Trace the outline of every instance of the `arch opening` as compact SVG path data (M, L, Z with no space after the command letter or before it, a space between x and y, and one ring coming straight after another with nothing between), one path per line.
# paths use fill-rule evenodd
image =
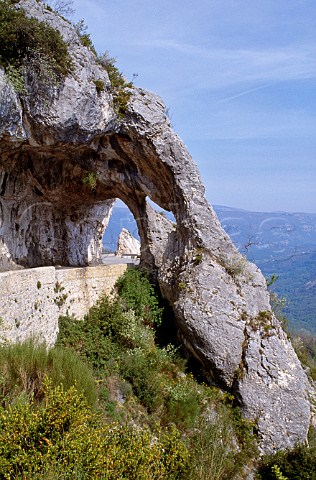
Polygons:
M136 221L132 213L126 204L122 200L117 199L114 204L109 221L102 238L103 253L108 253L112 254L117 252L117 246L118 238L122 230L122 229L126 229L134 238L140 241L137 225Z
M122 230L123 229L127 230L131 236L140 242L140 238L137 223L131 211L123 201L117 199L114 203L110 218L102 239L103 253L114 254L117 250L117 245L119 236ZM174 215L169 211L166 210L154 203L147 195L146 200L155 211L169 220L174 224L176 224Z
M165 178L171 175L167 171L160 177L154 177L152 168L148 168L149 158L142 158L138 165L141 152L137 150L127 155L120 143L126 148L126 138L118 135L118 140L111 136L100 139L99 153L85 147L65 151L59 147L33 148L29 146L12 152L8 158L0 160L0 269L5 270L22 267L29 268L43 266L84 266L102 263L102 251L108 240L102 240L110 218L115 198L119 198L129 209L133 225L131 234L141 241L141 259L148 268L155 268L155 261L152 249L153 239L152 224L156 230L163 226L153 218L157 214L168 215L172 205L170 192L164 189Z

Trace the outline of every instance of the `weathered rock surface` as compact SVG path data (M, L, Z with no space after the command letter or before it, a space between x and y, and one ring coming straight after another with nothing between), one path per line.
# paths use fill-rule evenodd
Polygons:
M139 240L136 239L127 229L123 228L118 238L117 245L117 256L120 256L128 254L133 255L140 255L140 248L141 246Z
M34 0L21 0L18 5L39 19L44 19L58 29L67 40L76 67L74 72L42 102L35 88L26 95L18 96L0 71L0 149L0 251L3 265L39 266L52 264L81 265L97 262L101 254L100 241L110 214L112 199L119 198L127 204L136 219L141 240L141 262L155 272L163 295L173 306L181 338L189 351L201 362L209 379L229 391L234 392L246 416L257 422L262 449L266 451L289 446L306 438L310 420L309 383L288 339L271 311L265 280L256 266L247 262L235 249L206 200L197 168L179 137L172 131L162 100L150 92L134 88L124 120L118 120L115 115L107 74L95 61L93 54L81 45L71 25L47 10ZM162 208L173 212L176 221L174 225L152 210L146 199L147 195ZM97 93L94 79L102 79L106 86L105 92ZM95 177L96 183L93 187L83 180Z

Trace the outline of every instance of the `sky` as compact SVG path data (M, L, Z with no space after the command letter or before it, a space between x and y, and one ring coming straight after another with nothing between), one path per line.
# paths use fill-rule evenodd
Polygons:
M117 59L117 66L130 81L136 73L134 84L158 93L164 100L174 128L184 141L199 169L209 203L256 211L316 212L316 0L132 0L74 0L74 21L84 18L96 50L101 53L107 50Z

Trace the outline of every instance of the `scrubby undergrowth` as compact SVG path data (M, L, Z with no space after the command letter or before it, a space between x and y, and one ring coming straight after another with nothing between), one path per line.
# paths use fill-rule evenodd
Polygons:
M232 397L198 382L186 372L185 363L174 346L158 347L155 341L156 326L161 323L162 312L154 288L141 270L129 270L117 285L118 294L116 298L102 297L81 322L69 317L60 318L60 332L57 345L48 352L44 346L36 346L30 342L20 345L9 345L0 347L0 479L26 478L49 479L80 478L129 479L232 479L243 472L243 466L251 462L255 449L250 427L232 406Z
M69 54L67 45L59 32L46 23L27 16L24 10L15 8L14 2L7 0L0 0L0 64L5 70L11 82L19 93L26 92L28 88L38 87L41 84L55 85L72 70L72 62Z
M261 480L312 480L316 479L316 433L314 428L311 428L309 434L308 445L297 445L292 449L281 451L273 455L264 457L261 461L258 468L256 479Z
M117 297L102 297L81 321L68 317L62 317L57 345L49 351L43 346L35 346L31 341L20 345L3 345L0 349L0 479L30 478L39 479L141 479L229 480L246 478L246 470L257 465L257 453L251 426L241 418L239 411L233 407L233 397L197 381L193 374L186 371L186 363L175 346L158 347L156 340L157 326L161 324L163 313L153 286L141 270L128 270L117 283ZM302 446L263 460L257 473L259 479L297 479L300 471L309 479L315 478L315 443L312 439L309 448Z

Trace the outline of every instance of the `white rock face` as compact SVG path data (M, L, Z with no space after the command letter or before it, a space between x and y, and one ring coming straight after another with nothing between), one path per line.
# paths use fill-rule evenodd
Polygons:
M123 228L118 238L117 247L117 256L120 256L128 254L133 255L140 255L140 243L127 229Z
M131 89L131 96L124 119L116 119L107 73L100 67L91 51L81 45L73 27L36 0L21 0L16 6L25 8L27 12L59 29L69 43L70 53L75 63L75 70L42 101L36 89L19 96L7 83L2 71L0 81L0 265L16 265L28 267L51 265L85 265L98 262L101 257L101 239L111 211L112 199L120 198L130 209L136 219L141 242L141 264L155 272L163 296L173 308L180 337L188 350L200 361L208 378L235 396L245 416L257 423L262 450L267 452L291 446L306 439L310 421L309 383L289 340L271 310L265 279L255 265L248 263L236 250L204 196L204 189L196 166L182 141L172 129L162 100L154 94L137 88ZM147 195L163 209L173 212L177 224L172 224L155 212L146 201ZM102 93L96 92L95 79L104 80L106 88Z
M36 82L32 86L32 94L24 96L25 107L29 112L31 118L36 116L36 124L28 122L28 137L33 137L33 141L37 143L37 136L40 143L44 142L49 145L52 141L52 134L61 141L66 141L71 137L71 142L80 144L84 141L93 138L97 131L104 131L115 122L112 100L109 90L110 84L107 72L95 61L95 55L87 48L82 45L73 25L66 20L47 9L44 3L31 0L20 0L18 7L22 7L28 16L36 18L47 23L60 32L69 46L68 48L74 68L74 74L67 76L58 88L51 89L49 103L46 97L43 102L40 93L36 91ZM106 88L101 92L97 92L94 80L101 80ZM50 135L46 129L46 125L50 125Z

